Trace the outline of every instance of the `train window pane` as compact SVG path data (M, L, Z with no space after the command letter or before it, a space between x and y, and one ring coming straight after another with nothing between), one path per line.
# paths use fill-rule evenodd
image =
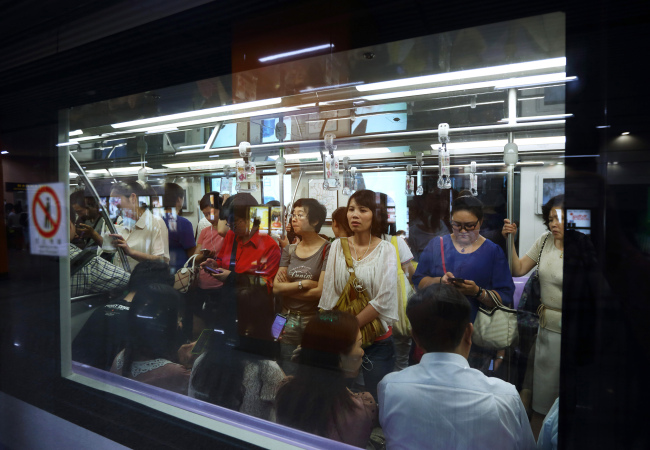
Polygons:
M404 320L406 295L442 278L440 237L454 276L474 282L462 290L476 317L483 290L494 291L505 305L516 307L527 276L512 278L504 254L514 248L528 256L547 229L540 203L561 192L564 178L564 86L572 81L565 72L563 15L559 13L513 21L273 64L267 67L74 108L62 123L61 149L69 160L72 211L71 283L61 290L66 310L73 286L72 312L66 316L73 340L62 345L71 355L62 362L74 379L219 430L263 446L280 443L335 448L327 439L365 447L371 438L381 440L378 400L380 379L419 363L422 352L411 341ZM530 340L518 345L513 339L506 348L486 347L469 355L466 364L521 390L527 389ZM509 244L501 233L506 217L520 224L518 236ZM267 203L280 200L280 174L284 174L284 202L292 216ZM488 249L496 264L474 264L478 249ZM451 206L460 199L470 205L462 217L451 217ZM349 242L349 256L356 278L349 283L344 242ZM560 357L541 348L555 369ZM559 392L552 387L544 391L545 403ZM579 228L588 233L591 222L581 220ZM407 242L390 238L403 230ZM482 272L478 266L499 272L499 276Z

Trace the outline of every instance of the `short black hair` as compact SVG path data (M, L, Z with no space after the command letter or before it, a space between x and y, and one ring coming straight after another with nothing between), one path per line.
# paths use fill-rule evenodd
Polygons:
M552 210L557 207L564 208L564 195L562 194L553 197L549 199L547 203L542 206L542 211L543 221L548 230L549 229L550 215Z
M382 234L387 230L387 214L385 206L381 203L381 193L377 193L371 190L360 190L353 193L348 202L348 209L353 199L358 205L366 207L372 211L371 234L374 236L381 238Z
M311 198L300 198L293 204L293 208L300 207L306 210L307 217L309 222L314 228L315 232L318 233L325 221L327 213L326 207L316 200Z
M201 210L211 206L216 209L220 209L221 205L221 200L220 193L216 191L212 191L205 194L201 199L199 203L199 206Z
M176 203L179 198L185 198L185 193L182 187L175 183L164 183L163 208L171 208L176 206Z
M471 309L469 301L453 286L441 284L433 284L412 295L407 304L406 312L412 327L412 331L421 346L428 352L452 352L457 348L470 321Z
M258 204L257 200L249 193L239 193L228 198L221 209L219 215L221 220L227 220L228 222L232 221L236 217L240 217L247 218L250 205L251 206L257 206Z
M75 190L71 195L70 193L70 205L71 207L76 204L78 206L82 208L86 208L85 195L85 194L84 190L80 189L79 190Z
M166 263L161 261L147 260L136 265L131 274L127 287L129 291L137 291L143 287L152 284L163 284L172 286L174 282L174 276L171 274L169 265Z
M452 217L456 212L463 211L467 211L471 213L476 216L479 221L483 221L483 203L475 197L471 196L462 196L454 200L452 204L451 213Z
M347 207L338 207L332 214L332 220L336 222L337 226L343 229L348 236L352 236L352 232L349 226L347 215Z

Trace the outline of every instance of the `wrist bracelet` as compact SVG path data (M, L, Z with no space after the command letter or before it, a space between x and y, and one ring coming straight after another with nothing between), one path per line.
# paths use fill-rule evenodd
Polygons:
M481 297L483 290L479 285L479 289L477 293L477 295L476 293L473 297L477 299Z

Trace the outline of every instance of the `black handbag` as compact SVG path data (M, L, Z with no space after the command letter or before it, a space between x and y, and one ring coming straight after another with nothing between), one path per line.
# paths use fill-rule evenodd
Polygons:
M524 287L520 300L517 307L517 320L520 339L520 347L525 354L529 349L537 334L539 323L539 318L537 311L541 303L541 291L539 279L539 269L541 262L541 256L550 233L547 233L538 256L537 268Z

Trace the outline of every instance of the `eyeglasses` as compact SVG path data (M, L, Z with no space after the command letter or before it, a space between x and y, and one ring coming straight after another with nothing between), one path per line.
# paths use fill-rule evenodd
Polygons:
M295 218L299 220L301 220L307 217L306 215L302 214L290 214L291 219L292 218Z
M451 220L451 225L454 230L458 230L459 231L463 229L467 231L472 231L475 229L479 222L479 220L476 221L472 223L463 223L452 221Z

